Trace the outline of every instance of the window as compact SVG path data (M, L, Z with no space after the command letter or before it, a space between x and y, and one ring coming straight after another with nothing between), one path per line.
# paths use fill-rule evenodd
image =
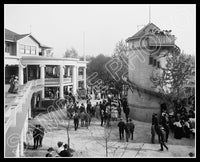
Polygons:
M154 58L153 66L156 66L157 64L156 58L155 60Z
M157 61L157 68L160 68L160 61Z
M31 46L31 54L34 54L35 56L36 52L36 47L35 46Z
M25 46L25 53L27 54L31 54L31 46Z
M20 53L25 54L25 46L24 45L20 45Z
M149 59L149 65L153 65L153 57L150 56Z
M8 43L7 43L5 45L5 52L9 53L10 49L9 51L10 44Z

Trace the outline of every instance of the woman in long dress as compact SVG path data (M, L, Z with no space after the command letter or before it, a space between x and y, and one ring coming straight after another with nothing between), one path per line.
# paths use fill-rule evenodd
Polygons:
M14 88L13 89L13 93L17 93L18 91L19 84L18 83L18 77L16 75L15 78L13 82Z
M8 91L9 93L13 93L14 85L14 76L12 74L10 81L9 79L10 87Z

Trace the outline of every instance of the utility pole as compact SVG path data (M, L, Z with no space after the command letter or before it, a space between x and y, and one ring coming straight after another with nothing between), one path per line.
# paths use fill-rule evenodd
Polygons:
M30 25L30 35L32 31L31 28L32 30L32 25Z
M151 23L151 5L149 5L149 23Z
M83 32L83 53L84 61L86 61L85 48L85 32Z

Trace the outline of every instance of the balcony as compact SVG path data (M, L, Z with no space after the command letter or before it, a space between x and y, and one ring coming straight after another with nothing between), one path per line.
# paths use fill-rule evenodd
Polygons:
M45 78L45 85L59 85L60 83L60 78ZM66 78L63 78L63 84L72 83L72 78L70 77Z
M40 79L29 81L25 84L20 86L17 94L13 94L6 92L5 93L5 100L4 119L4 130L6 142L5 147L5 156L8 157L13 157L18 156L18 153L15 151L18 150L18 146L22 147L24 146L19 144L22 139L18 140L17 139L15 143L8 143L10 142L10 137L17 134L17 135L21 135L25 128L26 129L27 129L27 125L29 113L31 108L30 102L31 102L32 95L36 89L37 91L39 87L43 86L44 80Z
M156 35L151 36L151 35L147 38L149 38L148 41L148 45L151 46L174 46L175 44L175 36L171 35L158 35L154 36Z
M64 78L63 81L64 84L68 83L72 83L72 78L70 77L66 78Z
M84 80L84 75L78 75L78 80Z

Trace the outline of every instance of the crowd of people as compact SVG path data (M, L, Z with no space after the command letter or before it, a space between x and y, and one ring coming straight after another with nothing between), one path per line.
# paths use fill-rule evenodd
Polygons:
M66 111L74 122L74 130L77 131L80 127L84 127L89 128L92 118L99 119L100 125L101 126L111 127L111 122L114 116L115 117L120 120L118 124L119 132L119 139L128 142L129 140L133 140L134 135L135 125L132 120L129 116L130 110L128 106L127 99L125 98L120 99L120 98L109 95L105 97L99 101L97 101L95 105L92 105L90 96L86 101L86 106L82 102L81 106L76 99L72 94L70 98L71 106L67 107ZM169 149L166 143L168 142L169 134L174 132L174 138L179 139L183 137L190 138L191 133L194 139L195 129L195 113L192 109L188 111L183 107L177 109L176 114L169 113L166 108L161 108L161 114L153 113L152 117L151 134L151 142L155 144L155 139L156 133L158 136L158 140L160 144L160 151L164 151L164 148ZM52 157L53 151L57 154L53 156L69 157L73 156L71 153L68 145L62 142L58 142L58 148L55 152L55 149L51 148L48 149L47 157ZM35 132L39 132L39 136L34 135L34 148L36 149L42 146L42 141L44 134L44 130L40 125L36 125ZM117 117L112 115L114 109L117 111ZM121 116L122 110L125 115L125 120Z
M160 142L161 146L161 150L163 150L163 145L168 151L168 148L165 143L166 142L168 142L169 132L173 133L175 139L188 138L190 138L192 134L193 139L195 135L195 113L193 109L190 109L188 112L184 106L183 104L181 107L182 108L177 108L176 111L176 113L168 113L166 108L162 109L161 107L161 113L159 118L158 115L159 114L154 113L152 116L152 120L151 133L152 137L150 142L155 143L155 136L157 133L158 137L158 141Z
M55 149L52 147L48 148L47 152L45 156L48 157L72 157L73 155L73 151L74 150L70 149L69 145L60 141L57 143L58 148L57 146L57 149Z

